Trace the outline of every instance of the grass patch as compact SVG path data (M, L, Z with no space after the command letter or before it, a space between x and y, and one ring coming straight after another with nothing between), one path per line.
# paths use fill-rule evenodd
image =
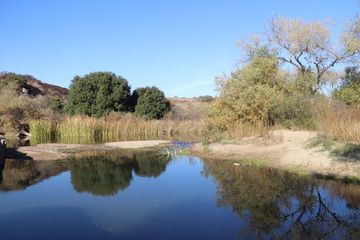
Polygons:
M227 161L231 161L231 162L239 164L239 166L249 166L266 167L271 167L271 165L267 162L260 159L255 159L252 158L248 159L224 159Z
M307 148L321 147L321 151L331 151L335 142L335 141L329 139L325 136L323 135L319 135L315 137L310 139L306 145Z

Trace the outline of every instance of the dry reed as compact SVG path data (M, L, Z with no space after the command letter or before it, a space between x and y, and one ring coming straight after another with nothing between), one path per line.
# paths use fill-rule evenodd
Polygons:
M32 121L30 127L30 132L35 143L45 142L54 139L59 142L66 143L92 143L116 141L129 140L171 139L169 138L179 137L183 139L195 138L200 136L200 133L203 128L203 122L199 121L185 121L163 120L155 120L147 121L136 117L130 114L127 114L123 116L115 119L99 118L95 118L84 116L65 117L62 121L56 124L52 124L49 122L40 120Z
M322 130L327 138L337 140L357 142L360 142L360 109L352 109L348 109L334 110L329 112L324 115L322 122Z

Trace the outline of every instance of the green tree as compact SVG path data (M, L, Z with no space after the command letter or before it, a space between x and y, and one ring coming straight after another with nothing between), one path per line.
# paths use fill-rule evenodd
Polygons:
M156 87L154 85L153 87L137 88L133 95L138 96L136 103L135 112L138 116L147 120L155 119L159 119L163 117L166 113L170 111L170 103L166 98L164 93Z
M90 116L100 117L111 111L128 111L128 103L130 95L130 87L128 84L127 80L110 72L95 72L86 75L83 77L75 76L70 87L69 98L66 110L70 115L79 114L84 114Z
M345 69L345 75L342 79L342 82L340 87L333 92L333 97L343 102L349 106L360 108L360 72L357 67L349 67Z

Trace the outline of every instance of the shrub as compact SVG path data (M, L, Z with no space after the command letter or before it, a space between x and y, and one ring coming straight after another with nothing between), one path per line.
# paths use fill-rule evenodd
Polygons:
M0 89L0 99L6 99L6 101L0 101L0 126L4 132L8 133L21 130L21 125L26 124L32 119L39 119L41 118L47 121L52 121L53 114L49 112L48 108L44 107L44 99L41 97L31 98L24 96L18 95L17 88L18 87L16 83L12 82L7 85L7 86Z
M148 120L155 119L159 119L163 117L166 113L170 111L170 105L169 101L165 98L165 94L157 88L153 86L153 87L138 88L136 91L139 97L138 97L135 109L135 114L144 119Z
M62 113L61 112L63 111L64 107L64 101L59 98L52 97L45 99L45 107L49 108L50 109L54 112Z
M69 98L66 110L70 115L79 114L84 114L90 116L100 117L112 111L127 111L128 109L127 103L128 103L130 96L130 89L127 80L110 72L95 72L84 76L84 77L75 76L70 87Z
M357 67L350 67L345 69L345 76L346 77L342 78L342 83L340 87L333 92L333 97L343 102L347 105L353 107L360 108L360 72Z
M23 88L27 86L27 79L32 76L27 75L23 75L11 73L4 73L6 74L2 74L0 81L0 87L6 87L8 84L13 83L18 87L16 88Z
M283 98L283 100L269 109L269 117L270 123L275 124L279 124L286 128L300 127L301 128L313 129L315 126L315 120L313 115L312 106L312 97L308 96L308 97L298 94L294 94L296 95L291 95Z
M281 80L279 72L278 63L276 59L271 53L258 55L252 56L250 62L241 68L231 74L231 76L224 76L217 79L218 88L220 95L213 103L212 111L210 111L211 124L220 130L225 130L229 127L240 122L248 122L252 123L261 122L266 122L268 118L268 113L269 109L278 103L282 97L283 94L277 83Z

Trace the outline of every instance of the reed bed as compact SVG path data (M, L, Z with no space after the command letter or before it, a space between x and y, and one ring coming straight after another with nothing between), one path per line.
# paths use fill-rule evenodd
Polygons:
M325 114L323 118L322 125L322 130L327 138L337 140L355 142L360 142L360 109L352 109L344 109L331 111Z
M32 120L30 123L31 135L32 139L36 142L40 141L45 143L52 142L56 136L57 134L57 130L56 123L50 121L42 120Z
M199 137L203 128L204 123L200 121L186 121L164 120L155 120L147 121L136 117L132 115L126 115L116 119L98 118L94 118L86 116L82 116L66 117L58 123L52 123L47 121L41 120L32 121L30 127L30 132L32 136L32 141L36 143L54 141L65 143L81 143L88 144L104 142L131 140L169 139L176 137L186 139Z

